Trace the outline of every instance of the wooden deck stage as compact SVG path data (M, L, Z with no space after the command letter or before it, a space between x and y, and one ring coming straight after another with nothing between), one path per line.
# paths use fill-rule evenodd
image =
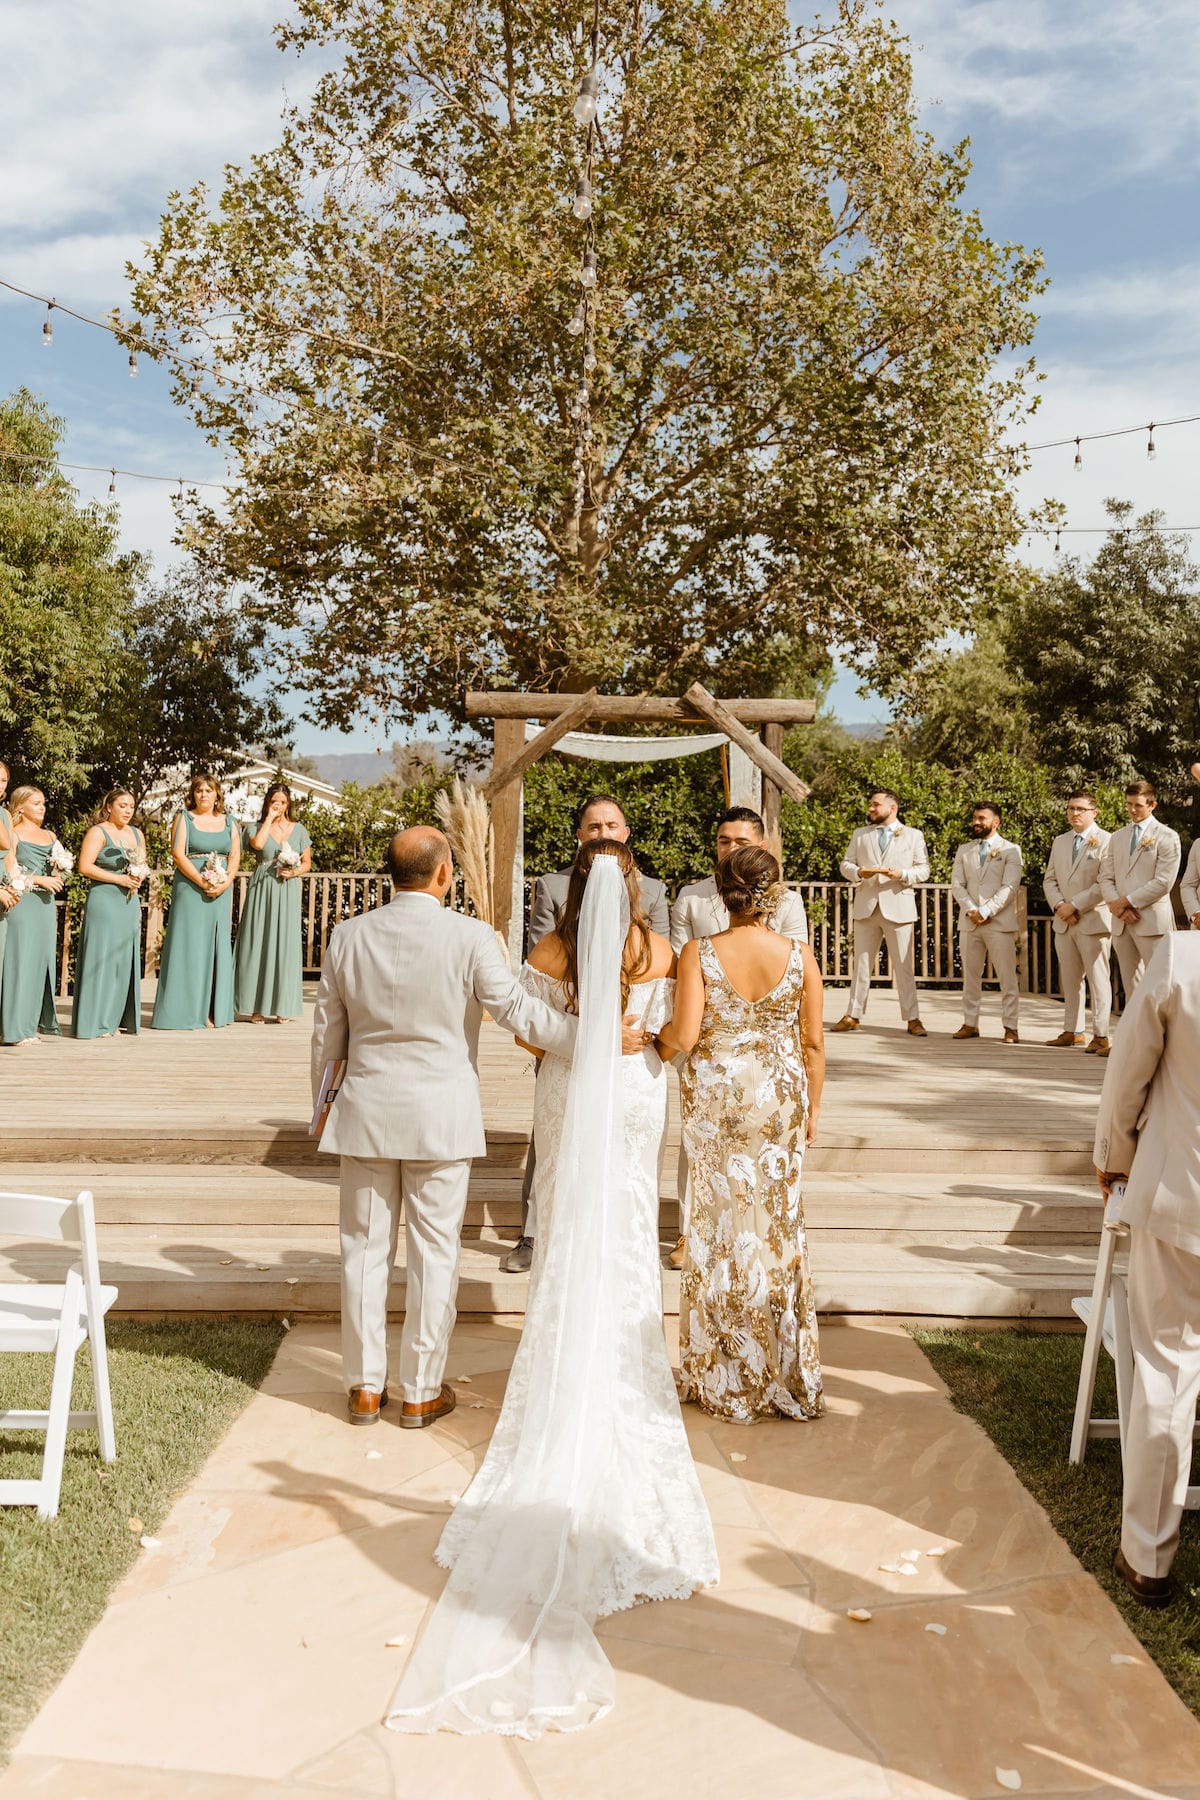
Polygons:
M829 1072L820 1141L806 1162L805 1201L820 1310L920 1317L1067 1318L1071 1296L1090 1290L1100 1220L1090 1150L1103 1061L1042 1045L1061 1028L1061 1007L1050 1000L1022 999L1022 1045L1003 1046L994 998L985 1001L984 1040L959 1044L948 1036L961 1019L956 994L924 993L928 1041L907 1038L890 991L875 991L865 1029L828 1038ZM288 1024L88 1042L43 1040L37 1048L0 1050L0 1188L67 1195L87 1186L96 1194L103 1273L119 1285L121 1312L330 1313L338 1309L336 1160L318 1156L307 1136L309 1020ZM520 1178L533 1096L531 1060L489 1023L480 1050L490 1155L475 1166L459 1295L462 1313L520 1313L527 1279L502 1273L500 1263L517 1231ZM39 1276L61 1264L61 1253L0 1238L0 1280ZM664 1247L675 1237L677 1112L673 1099L660 1220ZM664 1307L678 1310L678 1276L664 1267ZM827 1019L841 1015L844 991L828 991ZM403 1307L403 1251L394 1304Z

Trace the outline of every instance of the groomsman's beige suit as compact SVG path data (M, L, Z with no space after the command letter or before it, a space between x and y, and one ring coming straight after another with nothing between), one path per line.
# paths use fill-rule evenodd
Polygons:
M1109 1036L1112 993L1110 967L1112 918L1100 892L1099 867L1110 834L1095 824L1093 815L1091 824L1082 830L1068 830L1054 839L1043 882L1043 891L1054 913L1053 929L1064 995L1064 1029L1056 1043L1077 1038L1084 1015L1084 983L1090 995L1094 1042L1105 1050ZM1070 906L1081 916L1073 924L1059 915L1059 907Z
M1161 934L1115 1037L1100 1103L1093 1158L1100 1172L1129 1177L1120 1217L1130 1226L1128 1295L1135 1374L1124 1452L1123 1556L1136 1575L1161 1582L1168 1574L1178 1541L1181 1513L1189 1479L1200 1376L1200 936L1167 931Z
M689 941L702 936L719 934L729 928L729 913L718 895L715 878L711 877L681 888L670 913L670 942L677 952ZM773 930L796 941L809 943L808 922L802 898L796 890L789 890L769 923Z
M1113 908L1113 940L1127 1001L1162 936L1174 930L1174 917L1170 894L1183 858L1179 835L1151 814L1112 834L1100 863L1100 886L1104 900ZM1122 900L1128 900L1141 915L1137 923L1125 923L1117 909Z
M892 818L889 823L871 823L855 832L839 869L853 889L852 909L855 974L846 1017L861 1021L868 1003L871 975L881 942L885 941L904 1023L919 1022L919 1005L914 968L914 926L918 915L914 886L929 881L930 865L923 833ZM883 867L898 871L894 877L863 875L862 870Z
M327 1061L347 1058L345 1078L321 1140L320 1151L341 1156L342 1338L346 1387L381 1392L387 1379L386 1324L387 1296L403 1202L407 1239L407 1281L399 1371L406 1404L420 1406L440 1396L455 1312L460 1240L472 1159L487 1150L475 1058L483 1008L503 1027L540 1048L569 1057L577 1023L522 990L503 960L491 927L444 907L433 891L398 891L389 905L338 926L325 961L317 998L312 1049L314 1098Z
M1001 988L1001 1016L1006 1041L1017 1041L1019 1006L1016 942L1018 919L1016 899L1022 880L1022 855L1017 845L1001 837L997 826L987 838L970 840L957 849L952 875L952 891L959 908L958 930L963 979L963 1026L957 1036L977 1036L986 959L989 954ZM976 924L969 915L973 912L982 917Z
M1200 918L1200 838L1191 845L1181 884L1181 898L1191 929L1197 929Z

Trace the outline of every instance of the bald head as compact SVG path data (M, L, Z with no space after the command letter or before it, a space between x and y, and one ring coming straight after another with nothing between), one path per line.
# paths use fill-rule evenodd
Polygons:
M448 840L442 832L431 826L418 826L401 831L392 839L387 852L387 864L396 890L432 892L441 898L449 888L453 873L452 853Z

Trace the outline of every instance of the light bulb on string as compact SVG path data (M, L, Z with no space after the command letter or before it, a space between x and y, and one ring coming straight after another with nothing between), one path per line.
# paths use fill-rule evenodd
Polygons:
M1054 554L1057 556L1061 554L1061 528L1055 528Z
M1147 459L1152 462L1156 460L1156 446L1154 438L1154 425L1152 421L1148 428Z
M111 471L110 483L108 487L108 497L111 499L116 497L116 471L114 467Z
M589 348L586 352L584 358L584 369L589 373L593 372L597 365L597 356L594 349Z
M593 200L591 183L585 175L581 175L577 180L574 200L572 206L572 211L577 220L585 221L591 216L593 208Z
M43 346L47 348L52 347L54 334L51 316L55 303L52 299L47 305L47 315L42 327L42 338Z
M584 253L580 275L580 284L587 291L594 289L597 281L597 270L596 257L593 251L589 250Z
M577 97L573 107L573 115L577 123L582 127L588 127L597 117L599 77L598 67L594 66L582 77Z
M586 316L585 302L581 299L567 325L568 332L575 337L582 334L585 328Z
M1082 470L1083 462L1081 451L1081 440L1078 436L1074 439L1076 447L1074 461L1074 467L1077 472Z
M131 351L128 357L128 372L131 379L137 378L139 371L137 357L135 353Z

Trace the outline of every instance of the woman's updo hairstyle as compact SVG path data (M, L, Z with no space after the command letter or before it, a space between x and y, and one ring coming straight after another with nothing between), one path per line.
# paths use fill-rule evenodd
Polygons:
M767 849L759 845L744 845L734 850L716 866L715 876L718 892L731 917L757 917L774 911L783 894L780 865Z

